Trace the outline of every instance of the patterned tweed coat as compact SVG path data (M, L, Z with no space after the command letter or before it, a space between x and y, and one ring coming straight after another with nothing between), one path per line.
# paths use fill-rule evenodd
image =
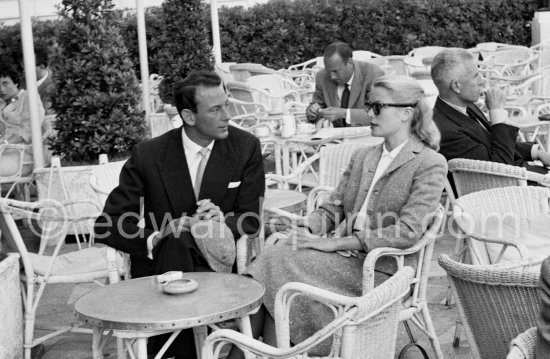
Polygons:
M388 247L405 248L412 246L420 237L426 227L425 218L437 208L444 185L447 167L444 157L426 146L419 139L411 138L403 148L374 186L367 208L370 229L353 233L361 242L366 252L378 247ZM279 287L288 282L295 281L309 284L344 295L353 296L361 296L362 282L362 266L366 254L362 253L357 257L346 258L334 252L329 253L307 249L294 250L288 245L278 245L268 248L249 266L247 273L266 285L264 304L270 313L274 315L274 300ZM332 229L344 218L353 222L365 199L382 153L382 145L356 151L336 190L332 195L332 203L324 205L310 216L314 232L323 226ZM303 341L329 322L333 316L327 308L317 303L300 297L291 308L291 339L296 343ZM330 340L327 340L310 354L324 355L328 352ZM377 270L394 270L389 266L380 269L377 264ZM391 216L377 216L389 212L395 212ZM380 217L380 227L376 224Z

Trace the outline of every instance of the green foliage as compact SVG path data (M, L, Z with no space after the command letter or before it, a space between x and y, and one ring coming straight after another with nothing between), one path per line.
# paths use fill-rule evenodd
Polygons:
M20 24L9 26L0 26L0 63L5 64L10 64L15 67L21 75L23 72L23 64L22 45L20 29ZM58 22L49 20L47 21L33 21L32 26L35 47L39 46L43 46L48 49L53 49L56 43L57 31L56 29ZM21 82L20 86L24 87L24 76L21 76Z
M353 48L367 50L385 55L404 54L417 47L434 45L470 48L478 43L492 41L529 46L531 37L530 22L537 7L538 0L345 0L273 0L267 3L247 9L239 7L220 10L220 22L223 60L229 62L257 62L276 69L321 56L325 45L338 40L350 43Z
M57 91L53 103L53 108L57 114L55 126L57 135L49 140L50 148L67 161L78 161L95 162L100 153L105 153L112 157L129 152L134 144L142 140L145 134L144 116L140 108L140 89L133 70L133 66L111 11L113 6L111 0L63 0L60 14L63 19L59 24L58 46L53 59L54 69Z
M151 54L152 62L157 64L159 75L164 76L158 92L164 103L173 103L173 84L185 78L190 71L205 69L212 70L212 55L210 41L210 25L208 8L199 0L165 0L160 13L161 25L159 33L152 35L153 42Z

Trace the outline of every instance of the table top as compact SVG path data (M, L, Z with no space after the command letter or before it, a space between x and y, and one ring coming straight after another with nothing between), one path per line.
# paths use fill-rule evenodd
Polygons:
M198 282L198 288L193 292L185 294L173 295L167 294L162 291L162 285L157 283L156 276L146 277L124 281L102 287L87 294L77 300L74 307L77 318L89 324L107 329L148 332L163 330L174 330L204 325L241 317L258 307L265 291L264 285L249 277L233 274L210 272L198 272L194 273L184 273L184 278L189 278Z
M265 189L265 198L263 204L263 208L268 210L271 209L281 209L293 213L303 210L307 200L307 195L301 192L291 190L279 189Z

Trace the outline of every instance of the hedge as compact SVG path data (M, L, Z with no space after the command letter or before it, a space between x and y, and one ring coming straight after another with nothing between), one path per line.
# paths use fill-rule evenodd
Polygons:
M324 47L329 43L338 40L349 42L356 49L368 50L385 55L396 54L405 54L413 48L429 45L471 47L480 42L495 41L529 46L531 37L531 22L539 0L302 0L274 0L246 9L241 7L221 8L219 12L223 62L256 62L275 68L286 67L321 55ZM181 18L181 25L186 21L184 0L176 0L169 7L149 8L146 15L148 46L151 73L181 76L182 61L193 67L198 66L195 59L178 60L183 54L202 53L209 50L204 38L211 37L209 5L197 6L197 12L190 18L191 26L181 27L179 33L175 34L178 28L166 23ZM121 31L134 63L138 64L136 21L134 15L119 17ZM10 52L19 29L18 25L14 27L5 26L0 29L0 57ZM35 23L34 35L43 39L55 33L54 27L56 22ZM18 57L10 53L13 58L18 62ZM134 71L140 72L137 64ZM171 48L172 55L165 50Z

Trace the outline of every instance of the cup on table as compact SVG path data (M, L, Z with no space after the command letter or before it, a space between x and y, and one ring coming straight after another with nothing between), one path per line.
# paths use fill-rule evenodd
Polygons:
M266 126L262 126L255 129L254 128L254 133L256 136L257 137L266 137L270 135L270 131L269 127Z

